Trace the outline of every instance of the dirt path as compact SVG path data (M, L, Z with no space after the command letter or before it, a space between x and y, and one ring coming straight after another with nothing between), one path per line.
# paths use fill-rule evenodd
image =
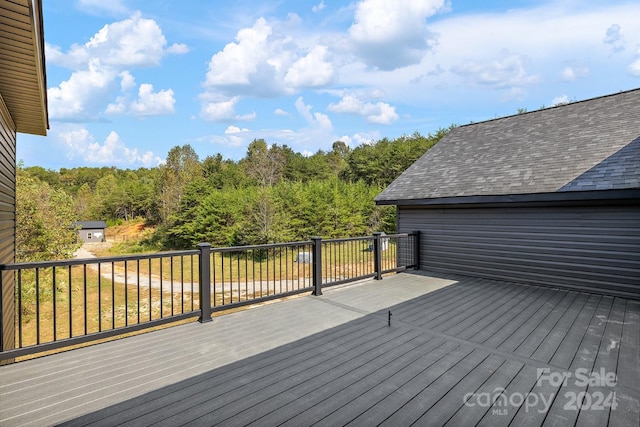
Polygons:
M172 293L172 281L165 279L161 280L160 276L152 274L150 277L148 274L138 277L138 273L126 272L124 268L117 266L114 267L112 263L100 263L100 274L103 278L114 281L119 284L123 284L145 288L152 288L161 289L165 292ZM110 247L112 242L106 242L104 243L85 243L75 254L75 259L95 259L96 257L93 251ZM181 282L173 280L173 293L182 293ZM87 268L94 272L98 271L98 263L88 263ZM185 292L191 292L191 283L185 285ZM194 282L194 294L198 294L198 283Z
M124 267L114 266L110 263L100 263L100 275L105 279L130 286L137 286L144 289L152 288L160 289L164 292L172 293L172 284L174 294L182 294L182 282L177 280L161 279L159 275L145 273L139 277L136 272L126 272ZM293 289L299 286L311 286L311 278L304 280L271 280L239 282L211 283L211 291L217 293L223 292L236 298L254 294L254 289L259 293L259 289L268 290ZM96 257L93 251L111 246L110 242L103 243L85 243L75 254L75 259L95 259ZM98 273L98 263L88 263L87 268L94 272ZM199 282L193 281L193 295L199 294ZM191 282L184 283L184 293L191 293Z

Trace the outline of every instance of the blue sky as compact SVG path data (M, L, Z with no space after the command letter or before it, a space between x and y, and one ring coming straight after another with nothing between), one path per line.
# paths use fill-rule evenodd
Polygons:
M45 0L44 9L50 128L48 137L19 135L17 157L27 165L55 169L80 166L154 167L163 161L172 146L190 144L202 158L219 152L226 158L241 159L252 139L263 138L269 143L285 144L304 154L330 149L333 142L340 139L353 147L385 137L392 138L417 131L425 135L447 126L515 114L519 108L531 110L564 102L576 101L640 87L640 1L585 1L369 0L268 0L203 1L199 0Z

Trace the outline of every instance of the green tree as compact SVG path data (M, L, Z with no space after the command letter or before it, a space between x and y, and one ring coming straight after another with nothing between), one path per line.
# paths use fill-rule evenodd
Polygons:
M158 185L158 197L159 213L161 222L166 223L169 216L177 212L186 188L191 182L197 179L202 179L202 170L198 155L192 147L188 145L178 146L171 149L167 156L166 163L160 167Z
M16 190L16 258L18 262L31 261L41 261L55 259L66 259L72 257L73 253L79 246L77 242L77 231L71 228L73 224L77 219L73 198L61 189L54 189L48 184L19 170L17 175Z
M274 185L280 180L285 163L286 158L281 148L277 146L268 147L264 139L255 139L248 147L246 156L244 160L244 166L247 175L252 178L262 187L269 187Z

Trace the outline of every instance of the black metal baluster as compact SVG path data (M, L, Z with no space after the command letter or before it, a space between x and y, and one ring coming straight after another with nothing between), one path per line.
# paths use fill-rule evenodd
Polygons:
M216 259L216 253L214 252L213 251L212 256L213 261L211 269L213 272L213 306L215 307L217 306L216 289L217 285L216 280L216 270L217 270L215 261Z
M191 303L191 311L194 311L194 297L193 299L194 293L194 261L194 257L192 254L190 257L190 273L191 281L190 279L191 285L191 299L190 297Z
M164 318L164 306L163 295L164 285L163 270L163 266L162 259L158 258L159 265L160 295L160 319Z
M181 285L181 298L180 296L181 302L181 313L184 313L184 256L180 255L180 275L181 281L180 279Z
M68 267L68 283L69 305L69 338L73 338L73 325L72 294L73 290L72 285L72 267L70 264Z
M39 268L36 268L35 272L36 300L36 343L40 345L40 298L39 293L40 295L39 288Z
M172 256L169 258L170 262L170 279L171 301L171 314L173 317L174 313L174 257ZM162 258L160 260L162 263Z
M111 329L115 329L116 328L115 319L116 310L115 289L115 262L111 261L111 279L112 301L111 299L112 307L112 320Z
M224 264L224 252L221 252L221 266L222 286L222 305L225 305L225 287Z
M52 268L52 287L53 295L52 299L53 317L52 315L53 321L53 341L57 341L57 295L56 288L57 284L56 275L56 268L54 265Z
M136 273L137 287L136 285L137 293L137 323L139 324L141 321L140 313L141 309L141 300L140 296L141 292L140 281L140 261L139 257L136 261Z
M19 348L22 348L23 346L22 315L23 310L22 297L22 270L18 270L18 330L19 344Z
M152 300L152 274L151 276L152 271L151 258L149 258L148 261L148 288L149 300L148 298L149 304L148 303L149 311L149 321L153 320L152 319L152 309L153 305Z
M124 262L124 296L125 302L124 306L125 326L128 326L129 322L128 321L128 263L126 259Z
M87 295L87 264L83 264L83 287L84 309L84 335L86 335L88 331L88 327L87 302L88 302Z

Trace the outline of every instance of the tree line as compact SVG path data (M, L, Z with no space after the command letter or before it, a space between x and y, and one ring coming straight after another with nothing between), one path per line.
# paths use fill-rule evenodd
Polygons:
M447 133L448 128L426 136L416 133L391 140L384 138L352 149L342 141L336 141L330 151L319 151L307 157L285 145L269 144L263 139L256 139L248 146L245 156L238 161L223 158L219 153L201 159L190 145L176 146L170 150L164 163L155 168L121 169L113 167L91 168L62 168L58 171L37 167L17 167L17 244L20 260L47 259L66 256L75 243L75 232L68 227L76 220L104 220L110 225L139 217L157 229L147 244L162 249L192 248L197 243L206 241L216 246L241 245L303 240L315 235L326 237L349 237L378 231L395 232L395 211L393 207L375 205L374 198L386 186Z

